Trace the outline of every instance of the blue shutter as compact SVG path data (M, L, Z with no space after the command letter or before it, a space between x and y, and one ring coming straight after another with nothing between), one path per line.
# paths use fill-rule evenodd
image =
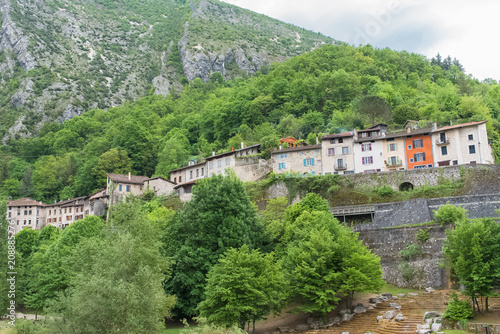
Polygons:
M304 159L303 162L304 166L306 166L306 159Z
M314 166L314 158L312 158L311 161L311 165Z
M281 163L277 164L279 165L279 170L281 170Z

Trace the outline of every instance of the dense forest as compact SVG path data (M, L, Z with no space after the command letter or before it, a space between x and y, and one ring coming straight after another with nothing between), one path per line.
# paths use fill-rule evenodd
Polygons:
M225 151L238 146L241 140L248 144L261 142L265 151L277 146L278 138L289 135L306 140L316 133L333 133L355 128L363 128L377 122L386 122L393 129L401 129L406 120L427 120L443 125L450 122L488 120L487 127L495 159L500 158L500 85L494 80L479 81L464 73L459 61L438 57L430 60L421 55L363 46L358 48L344 44L340 45L326 45L313 51L258 71L254 76L225 81L218 71L212 74L208 83L203 83L199 78L185 83L181 93L174 93L164 97L153 94L153 90L144 98L108 110L94 109L61 124L54 122L44 124L37 136L24 139L13 139L1 148L0 181L3 195L15 198L27 196L48 202L87 194L104 186L106 172L124 173L130 171L135 174L168 176L169 170L183 166L191 159L199 159L216 151Z

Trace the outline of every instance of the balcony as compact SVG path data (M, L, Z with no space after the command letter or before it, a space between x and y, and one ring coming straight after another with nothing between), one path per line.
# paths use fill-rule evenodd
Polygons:
M448 139L444 140L446 141L436 140L436 142L435 142L437 146L447 145L451 143L450 142Z
M338 171L339 170L347 170L347 165L345 164L338 164L334 166L334 169Z
M394 159L396 160L390 159L386 160L385 162L386 166L390 168L393 167L397 167L402 166L402 160L398 158Z

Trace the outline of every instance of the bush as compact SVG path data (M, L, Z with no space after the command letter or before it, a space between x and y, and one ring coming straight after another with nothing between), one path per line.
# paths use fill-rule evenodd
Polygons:
M376 192L379 196L384 197L388 197L392 196L395 192L395 190L391 187L387 185L384 186L376 188Z
M398 265L398 269L402 276L404 280L408 282L412 280L415 275L415 268L412 266L407 262L403 262Z
M413 259L418 255L421 254L421 250L415 245L413 244L409 244L411 245L407 245L406 249L399 251L399 255L406 261L409 261Z
M451 300L448 305L442 318L458 321L474 318L474 314L471 306L469 301L465 300L459 300L456 292L451 293Z
M431 228L426 228L428 229L419 229L415 237L416 241L420 243L423 243L429 240L430 236L429 230L430 232Z
M438 210L434 212L434 217L437 222L441 223L441 225L449 223L454 223L466 220L468 216L466 209L452 205L447 202L447 204L440 206Z

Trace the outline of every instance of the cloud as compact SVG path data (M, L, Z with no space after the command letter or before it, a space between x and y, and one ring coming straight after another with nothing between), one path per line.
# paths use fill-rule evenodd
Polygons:
M376 47L403 50L423 54L430 58L438 53L444 56L450 55L459 59L469 73L480 79L491 77L500 80L500 68L494 65L500 48L495 41L495 35L498 30L496 22L500 7L500 2L493 0L479 0L474 2L466 0L352 0L347 2L318 0L301 1L293 0L226 0L226 2L252 10L304 28L319 32L350 44L369 43Z

